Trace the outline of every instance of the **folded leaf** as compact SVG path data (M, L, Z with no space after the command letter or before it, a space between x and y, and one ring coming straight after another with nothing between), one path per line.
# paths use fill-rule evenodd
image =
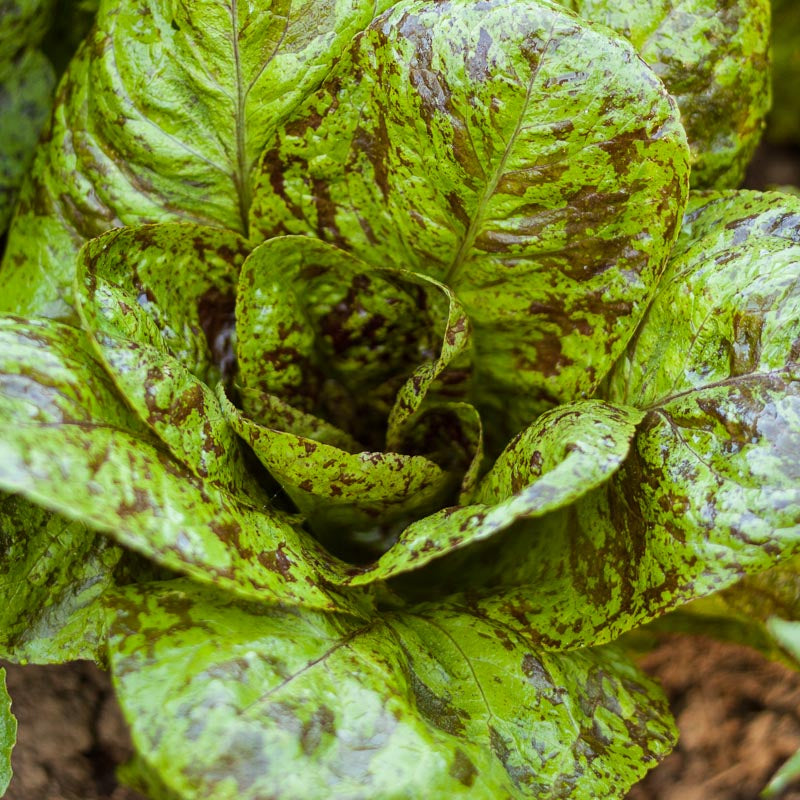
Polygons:
M172 458L118 399L80 330L48 321L29 322L0 320L0 489L22 494L37 504L113 536L116 540L167 567L246 597L332 609L358 609L363 598L353 595L347 600L325 588L326 574L341 582L346 566L331 557L286 514L270 509L266 495L257 508L249 499L232 494L210 482L204 482Z
M626 343L651 294L677 230L688 181L688 150L676 108L661 84L627 44L585 25L544 0L433 3L416 0L397 4L354 41L322 88L303 105L266 148L254 192L252 225L264 238L283 233L310 233L349 250L372 265L417 270L451 286L473 324L475 349L474 398L490 427L494 450L554 402L568 401L595 388Z
M235 430L252 448L256 456L287 493L319 538L331 543L352 532L374 531L383 550L387 539L391 541L398 525L441 507L458 482L458 476L449 474L424 457L388 452L348 452L338 447L286 432L259 425L248 419L221 395L224 412Z
M646 63L651 66L678 104L692 153L691 183L693 188L734 188L742 182L747 165L760 139L765 117L770 108L770 0L738 0L722 3L712 0L659 0L643 3L632 0L564 0L563 4L589 20L607 25L630 40Z
M274 394L305 411L328 419L357 436L361 431L371 434L375 448L383 444L381 435L398 389L403 403L408 392L402 385L406 377L419 386L417 406L432 379L411 375L423 361L422 371L440 371L445 367L432 354L438 348L464 349L467 323L452 307L448 318L447 302L457 305L447 289L434 281L403 271L377 269L330 245L303 237L282 237L265 242L244 263L236 305L238 374L246 413L249 392Z
M0 583L3 599L0 609L0 657L19 663L60 663L76 659L99 659L105 643L105 610L101 601L102 594L115 585L114 570L123 552L107 538L90 530L84 525L50 513L18 496L0 494Z
M85 328L95 342L97 353L126 401L181 462L202 479L212 480L229 489L253 495L237 436L223 415L209 381L215 386L221 375L233 371L233 315L235 279L244 255L244 242L233 233L196 226L168 224L112 231L88 243L81 253L77 283L77 306Z
M11 701L6 688L5 678L6 674L4 669L0 669L0 796L5 793L12 777L11 760L11 752L16 741L17 723L11 712Z
M653 304L610 382L609 397L647 409L626 461L610 481L569 508L499 542L497 554L482 553L470 573L475 582L510 586L507 602L519 605L519 619L534 641L546 641L548 647L578 646L605 641L686 602L734 584L743 576L765 570L800 551L800 296L799 200L781 194L727 193L698 196L691 205L680 238Z
M158 771L168 790L183 798L306 798L384 797L555 798L620 797L643 772L670 749L675 735L663 696L618 652L609 648L565 654L545 654L531 649L506 630L504 618L484 619L445 610L440 613L394 613L362 623L340 616L237 604L183 581L131 590L120 596L111 624L110 659L116 688L141 758Z
M193 221L247 233L252 168L271 132L306 95L317 88L348 41L386 5L386 0L339 3L279 0L256 4L215 0L187 0L166 4L152 0L107 0L100 5L96 25L71 65L58 93L56 112L46 141L38 151L30 184L9 237L0 307L17 313L70 315L74 256L81 243L111 227L162 221Z
M475 490L472 505L450 507L412 523L400 535L397 542L374 564L353 573L350 583L356 585L387 578L421 567L432 560L495 535L521 520L542 516L556 509L567 506L609 479L626 457L636 424L644 416L639 411L598 401L585 401L557 408L546 413L513 440Z

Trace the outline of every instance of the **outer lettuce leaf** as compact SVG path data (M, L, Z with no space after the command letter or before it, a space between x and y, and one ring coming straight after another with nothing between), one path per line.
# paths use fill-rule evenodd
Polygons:
M660 283L659 291L631 345L614 370L608 390L609 398L641 407L658 408L670 398L691 397L694 390L778 379L799 362L800 352L800 199L783 193L727 192L693 195L679 239L672 254L669 270Z
M565 654L547 654L531 649L506 628L504 616L488 619L450 612L394 613L365 622L316 613L240 605L183 581L131 590L120 596L111 624L110 657L116 688L141 758L180 798L313 798L376 797L563 798L620 797L643 772L670 749L675 735L663 696L619 652L608 648Z
M508 587L504 593L464 594L459 602L489 614L495 606L515 608L520 632L553 649L605 642L688 601L732 585L744 575L763 571L800 550L800 367L797 362L800 344L800 250L797 245L797 201L786 196L726 193L698 197L692 205L672 259L648 314L609 385L611 398L647 409L627 459L610 481L562 511L499 538L492 552L475 554L472 564L459 563L456 572L468 570L473 581Z
M609 479L626 457L636 424L644 416L637 410L596 401L585 401L548 411L512 441L477 487L472 504L447 508L411 524L401 533L397 542L375 564L353 573L350 583L356 585L390 577L421 567L432 560L495 535L521 520L540 517L556 509L565 507Z
M156 0L106 0L99 9L96 25L71 65L61 85L47 139L37 154L31 178L9 237L0 308L23 314L70 315L74 255L81 243L111 227L161 221L193 221L247 233L252 169L269 135L308 93L318 87L347 42L379 12L387 0L321 3L310 0L277 0L256 4L215 0L186 0L165 4Z
M736 188L743 179L747 165L759 141L771 100L769 60L770 34L770 0L737 0L721 3L716 0L660 0L644 3L633 0L566 0L564 4L587 19L605 24L629 39L642 57L652 68L678 103L692 153L691 182L693 188Z
M81 331L46 320L27 322L10 319L0 323L0 488L23 494L33 502L112 536L118 541L165 566L246 597L330 609L359 609L362 598L355 594L346 599L327 589L322 579L326 574L342 581L346 566L331 557L287 515L269 508L266 495L257 507L249 500L198 478L177 462L120 401Z
M474 324L476 370L473 391L496 451L547 406L593 391L626 343L653 289L677 230L688 181L688 148L675 106L661 84L627 44L586 26L545 0L431 3L419 1L399 3L355 40L321 90L310 98L266 148L254 194L252 225L264 237L288 233L312 234L348 249L371 264L421 271L451 286Z
M233 313L235 282L245 251L243 239L232 233L198 226L168 224L112 231L86 244L79 263L77 305L86 329L92 337L99 356L123 396L138 415L169 448L172 454L202 479L211 480L231 490L254 494L238 440L222 413L216 395L206 382L217 383L223 371L233 371Z
M50 513L18 496L0 494L0 582L2 586L3 605L0 609L0 657L20 663L59 663L77 659L99 659L105 643L105 610L100 599L105 591L115 586L114 570L123 552L109 540L81 524Z
M5 793L12 777L11 760L11 753L16 740L17 723L10 710L11 701L6 689L5 678L5 669L0 669L0 796Z

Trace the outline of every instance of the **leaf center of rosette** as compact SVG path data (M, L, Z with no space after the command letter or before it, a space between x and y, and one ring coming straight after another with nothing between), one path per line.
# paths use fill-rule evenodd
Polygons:
M376 269L333 246L303 237L280 237L264 243L249 256L242 268L236 307L238 377L232 398L219 395L231 423L303 514L311 530L335 552L356 561L370 560L385 550L406 525L456 499L459 489L473 482L482 445L478 415L458 395L469 374L469 321L452 293L432 279L396 269Z

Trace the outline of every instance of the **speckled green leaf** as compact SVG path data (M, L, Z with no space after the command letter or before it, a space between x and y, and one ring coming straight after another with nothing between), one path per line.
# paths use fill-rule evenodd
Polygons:
M610 397L646 409L627 460L608 483L581 499L573 506L499 542L496 556L483 553L472 578L517 585L505 601L520 605L519 620L529 616L532 639L557 647L603 641L690 600L729 586L748 574L767 569L800 549L800 319L800 248L798 244L799 201L781 194L723 193L696 197L656 298L610 385Z
M79 257L77 304L84 326L96 345L98 354L123 396L141 418L169 448L173 455L201 478L214 481L235 491L244 491L249 483L237 437L223 416L214 392L209 386L233 370L233 314L237 273L245 254L244 242L233 233L190 225L168 224L112 231L86 244Z
M645 3L634 0L564 0L563 4L589 20L609 26L630 40L646 63L651 66L678 104L692 153L691 183L694 188L733 188L741 183L748 163L759 140L770 105L770 0L660 0Z
M5 679L6 674L4 669L0 669L0 797L4 794L10 782L12 776L11 761L11 753L16 741L17 725L16 720L11 712L11 700L7 692Z
M383 449L387 419L400 389L400 402L406 399L405 379L420 387L415 401L408 399L409 410L421 401L432 377L421 378L418 371L439 373L450 359L467 345L467 323L447 289L434 281L406 272L376 269L345 252L322 242L302 237L281 237L259 245L243 266L236 307L239 386L244 411L250 413L249 394L273 394L295 406L329 420L375 449ZM406 412L394 410L392 419Z
M656 298L629 349L614 370L608 396L641 407L657 407L664 399L718 384L732 385L779 376L800 359L800 199L783 193L727 192L694 195L686 214L682 231Z
M107 0L101 4L94 29L69 68L57 96L57 107L44 144L37 153L32 175L10 234L3 274L0 308L18 313L68 315L75 255L81 242L114 226L181 220L220 226L246 234L252 169L270 133L307 94L318 87L346 43L380 11L386 0L339 0L322 3L311 0L274 0L256 4L218 0L182 0L167 4L154 0Z
M350 583L357 584L390 577L421 566L436 558L495 535L522 519L538 517L569 504L609 479L625 458L637 423L644 415L635 409L614 406L600 401L584 401L547 412L512 441L477 487L471 505L449 507L411 524L400 535L397 543L373 565L353 577Z
M602 649L551 655L531 649L505 628L505 618L483 619L449 610L389 614L366 622L317 613L238 605L181 581L122 594L111 624L110 658L116 688L141 758L159 773L166 786L181 798L298 799L445 797L494 798L617 798L673 745L674 731L662 694L615 649Z
M35 146L50 109L55 79L53 68L43 54L37 50L25 50L14 60L6 63L0 62L0 233L5 231L9 223L19 188L33 160Z
M349 452L335 446L253 423L221 395L224 411L236 431L252 448L256 456L287 493L319 538L327 540L353 532L374 531L381 542L392 538L398 527L441 506L458 482L458 476L449 474L424 457L388 452Z
M8 319L0 321L0 488L21 494L53 511L111 535L121 543L170 568L244 596L331 609L349 606L349 602L328 591L320 579L328 570L340 577L343 566L327 555L290 517L269 508L266 494L258 506L209 482L202 481L177 462L117 398L114 387L92 354L90 344L79 330L49 321L25 322Z
M100 600L105 590L115 585L114 570L123 552L109 540L88 529L82 523L69 520L38 507L18 496L0 494L0 583L3 601L0 611L0 657L17 662L58 663L76 659L97 659L104 645L105 611Z
M265 151L254 195L252 226L265 236L287 233L313 234L348 249L371 264L421 271L451 286L473 322L476 366L474 394L492 429L493 448L502 449L504 433L516 434L547 406L593 390L626 342L644 308L676 232L688 181L688 147L672 99L627 43L590 28L544 0L430 3L419 1L398 3L356 40L322 88L306 102Z

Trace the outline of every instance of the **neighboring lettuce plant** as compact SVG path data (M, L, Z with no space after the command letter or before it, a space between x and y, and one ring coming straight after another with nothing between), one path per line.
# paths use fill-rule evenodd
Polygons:
M676 733L664 696L614 640L701 597L749 596L743 575L759 580L800 550L800 198L734 190L757 139L768 102L766 59L769 8L761 1L715 4L554 3L544 0L220 3L118 0L101 4L95 28L70 65L15 215L0 282L0 531L2 580L9 589L0 613L0 653L11 661L48 663L89 657L109 667L138 752L123 777L153 798L618 798L672 748ZM15 727L3 696L0 709L0 785Z

